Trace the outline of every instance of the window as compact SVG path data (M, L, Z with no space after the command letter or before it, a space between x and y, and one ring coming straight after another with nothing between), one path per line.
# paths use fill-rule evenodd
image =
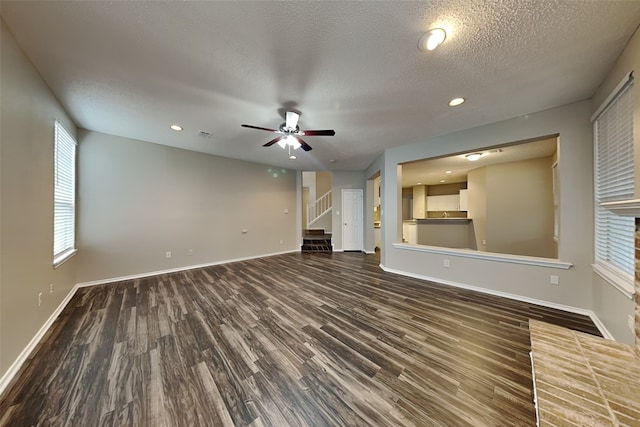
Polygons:
M54 267L59 265L75 253L75 169L76 141L57 120L56 120L54 135L54 244L53 252Z
M618 215L602 207L602 203L634 199L633 116L633 79L629 75L605 104L601 113L597 114L594 123L595 155L595 231L596 267L605 268L607 278L621 280L624 288L633 283L634 267L634 218Z

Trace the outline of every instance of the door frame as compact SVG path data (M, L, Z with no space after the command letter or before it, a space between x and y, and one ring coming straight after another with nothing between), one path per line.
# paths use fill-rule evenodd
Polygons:
M363 189L341 189L342 215L341 225L342 237L342 251L363 251L364 245L363 233L364 221L364 205ZM354 204L356 215L360 217L360 222L353 229L356 235L351 237L355 237L355 246L347 248L346 241L347 233L345 233L346 222L347 218L345 218L345 194L354 194L359 195L359 203Z

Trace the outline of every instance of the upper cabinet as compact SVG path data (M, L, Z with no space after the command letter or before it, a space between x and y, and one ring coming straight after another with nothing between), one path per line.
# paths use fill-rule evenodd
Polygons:
M459 210L462 211L468 211L468 189L463 189L459 191Z
M427 196L427 211L457 211L461 210L459 204L459 194L454 194L452 195L445 195Z
M413 186L413 214L412 218L416 218L421 219L426 217L427 209L425 205L426 199L426 189L424 185L419 186Z

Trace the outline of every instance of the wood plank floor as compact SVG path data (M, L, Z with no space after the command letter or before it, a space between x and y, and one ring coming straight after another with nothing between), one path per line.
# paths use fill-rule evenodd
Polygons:
M592 321L582 316L386 273L378 267L379 256L354 253L289 254L86 288L76 294L0 401L0 426L474 426L535 426L530 365L529 317L598 335Z

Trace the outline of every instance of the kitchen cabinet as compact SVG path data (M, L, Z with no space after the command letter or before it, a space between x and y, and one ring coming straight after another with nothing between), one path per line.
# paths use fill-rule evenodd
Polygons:
M463 189L459 191L459 210L462 211L468 211L468 189Z
M417 224L415 220L409 220L403 222L403 242L411 244L418 244L418 233Z
M427 196L427 211L460 211L459 204L459 194L454 194L452 195L447 195Z
M413 186L413 213L412 218L425 218L427 209L425 205L426 199L426 189L424 185L420 186Z

